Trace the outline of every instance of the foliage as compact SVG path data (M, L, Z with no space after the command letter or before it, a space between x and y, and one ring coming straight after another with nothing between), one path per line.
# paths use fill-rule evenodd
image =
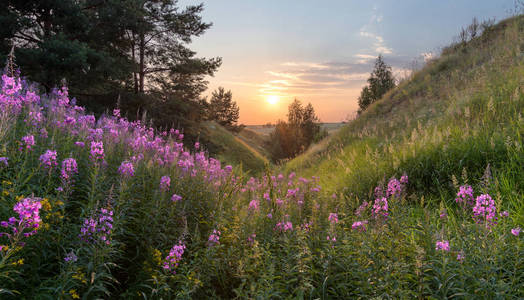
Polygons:
M223 87L219 87L217 90L213 91L208 107L207 116L208 120L213 120L230 130L237 131L242 130L237 124L239 116L239 108L236 103L236 102L232 100L232 94L230 90L226 92Z
M270 149L273 161L294 157L308 148L311 143L316 142L328 135L327 132L321 129L318 119L310 102L305 108L297 98L288 106L288 122L279 120L270 136Z
M393 76L391 71L391 67L386 64L383 59L382 55L379 55L375 62L374 68L370 76L367 81L368 85L364 87L358 99L359 108L358 113L361 113L371 104L382 98L384 94L395 87L395 80Z

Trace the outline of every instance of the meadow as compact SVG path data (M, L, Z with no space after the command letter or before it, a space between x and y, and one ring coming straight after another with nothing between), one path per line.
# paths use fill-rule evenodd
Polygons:
M524 99L523 17L505 20L473 41L446 49L442 55L317 147L279 168L266 167L262 176L252 177L236 167L207 156L203 144L184 144L183 129L155 130L145 121L129 121L116 110L97 119L69 97L66 86L45 94L15 71L3 74L0 96L0 178L2 187L0 212L1 230L0 292L5 299L74 299L111 298L174 299L287 298L332 299L337 298L524 299L524 243L521 229L524 225L524 151L522 147Z

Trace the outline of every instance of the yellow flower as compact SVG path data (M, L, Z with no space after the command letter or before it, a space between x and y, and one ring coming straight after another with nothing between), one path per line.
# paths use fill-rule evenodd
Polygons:
M60 200L57 200L55 204L59 206L65 205L64 204L64 202Z
M24 259L20 259L17 261L12 263L12 265L23 265L24 263Z
M22 195L18 195L20 196L16 196L15 200L16 198L16 201L19 201L23 199L25 197Z
M3 179L2 184L8 185L11 185L13 183L11 181L4 180Z
M84 284L88 283L87 282L86 278L85 280L85 275L81 272L77 273L76 273L71 276L73 277L71 278L76 279L80 281Z
M153 249L153 259L154 263L158 264L156 265L161 265L162 261L162 253L157 249Z
M70 291L69 289L69 293L73 299L79 299L80 297L76 291L75 289L71 289Z
M40 202L42 206L42 209L45 211L49 211L53 208L52 207L48 199L46 198L45 198L40 201Z
M2 194L4 195L2 196L9 196L10 192L7 190L3 190Z

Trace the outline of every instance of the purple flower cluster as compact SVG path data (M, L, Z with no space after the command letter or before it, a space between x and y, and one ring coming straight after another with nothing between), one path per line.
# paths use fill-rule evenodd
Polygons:
M171 178L168 176L162 176L160 182L159 188L164 191L168 191L170 188Z
M375 200L372 211L372 213L375 218L383 217L385 218L389 216L388 207L388 200L386 197L382 197Z
M276 224L274 230L278 232L284 232L291 231L293 230L293 226L291 222L289 221L285 221L287 222L280 222Z
M519 227L511 229L511 233L515 236L519 236L520 232L521 232L521 228Z
M8 159L9 161L8 157L0 157L0 164L4 166L4 167L8 167L9 163L8 165Z
M43 154L41 155L39 159L42 165L46 168L51 168L55 166L57 166L57 151L52 150L48 150Z
M331 224L335 224L339 222L338 215L337 213L330 213L328 219L328 220Z
M480 223L484 223L487 228L495 224L497 219L495 202L494 201L489 194L482 194L477 197L475 206L473 208L473 216L476 221Z
M257 200L251 200L249 204L249 210L254 211L258 211L259 207L259 201Z
M90 156L93 161L96 162L103 161L104 159L104 147L103 142L98 142L92 141L91 144Z
M64 258L64 261L67 262L75 262L79 259L78 258L71 250L71 252L67 254Z
M474 204L473 188L468 185L464 185L459 187L459 191L457 192L456 203L460 204L464 209L468 206L473 206Z
M173 202L177 202L183 199L182 198L180 195L174 194L173 194L171 198L172 203Z
M39 198L25 198L20 201L16 203L13 209L18 214L18 218L14 217L10 217L8 221L4 221L0 222L0 225L5 228L11 227L13 234L22 234L26 237L33 235L40 226L41 220L39 213L42 206ZM1 235L5 235L11 237L11 235L6 233L2 233ZM26 229L30 230L26 232L23 231Z
M64 181L69 182L71 181L73 175L77 173L78 173L78 168L76 160L73 158L68 158L64 160L63 159L61 166L61 176Z
M21 150L25 148L25 149L30 150L35 144L35 140L33 135L29 135L22 137L22 141L23 145L21 149Z
M366 227L365 225L369 222L367 221L357 221L352 224L352 229L354 230L363 231L361 232L366 231Z
M208 241L208 245L210 246L214 246L220 244L219 239L220 241L220 236L221 232L215 229L214 229L212 234L209 236Z
M435 250L446 251L446 252L450 250L449 241L445 240L441 240L443 241L438 241L436 242L436 246Z
M180 241L178 245L174 245L170 252L168 256L167 255L163 264L163 269L169 271L174 274L175 270L178 266L180 261L182 260L182 256L186 247L182 242L181 243Z
M128 161L123 161L118 169L118 172L124 177L130 177L134 176L134 168L133 163Z
M101 208L97 216L85 219L82 226L81 230L80 237L84 242L89 243L95 243L99 241L108 245L110 244L111 235L113 226L113 210Z

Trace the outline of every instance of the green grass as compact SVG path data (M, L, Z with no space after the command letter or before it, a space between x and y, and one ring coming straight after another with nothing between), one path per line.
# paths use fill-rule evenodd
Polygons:
M230 164L234 166L240 167L245 171L254 175L262 173L269 162L265 155L260 153L263 149L258 145L258 141L253 138L246 138L246 134L236 136L231 132L214 122L206 122L204 125L204 130L201 134L207 137L207 140L211 141L215 153L217 153L217 159L226 164Z
M473 178L480 178L488 164L496 175L514 192L505 196L516 205L520 205L523 195L524 154L522 146L524 99L523 83L524 73L524 17L520 16L502 22L467 44L451 47L439 58L430 62L421 70L368 108L363 114L333 135L320 146L313 147L308 151L285 165L283 170L321 176L321 184L332 191L344 191L361 196L367 195L378 181L406 172L413 180L412 192L437 199L445 196L449 197L452 190L452 175L460 176L464 170Z

